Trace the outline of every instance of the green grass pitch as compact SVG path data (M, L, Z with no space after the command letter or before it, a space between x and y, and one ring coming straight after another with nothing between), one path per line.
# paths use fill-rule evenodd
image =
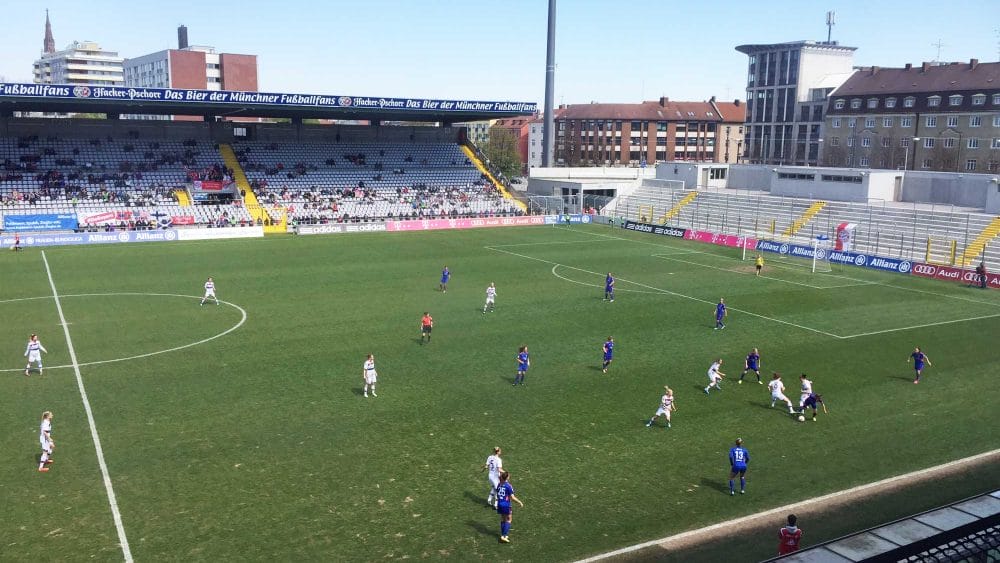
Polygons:
M1000 447L995 421L1000 295L958 285L850 268L822 275L770 260L759 280L731 249L595 226L270 238L262 240L56 248L45 250L76 352L132 554L141 560L569 560L771 508ZM7 560L121 560L122 555L77 382L70 357L40 251L0 252L0 369L0 491L0 551ZM764 372L782 371L790 399L798 400L798 373L808 373L831 409L816 422L798 423L770 403L765 386L736 383L747 351L760 347ZM524 508L515 509L510 545L498 545L498 517L486 507L487 481L479 467L497 444ZM727 450L739 436L752 454L747 495L727 495ZM54 411L55 462L48 474L36 473L38 420L43 409ZM665 384L674 388L677 405L672 428L645 428ZM45 375L22 376L24 343L35 331L47 349ZM378 399L361 397L361 365L369 351L377 356ZM915 345L923 346L934 364L916 386L906 360ZM532 362L525 387L512 388L517 347L528 344ZM710 362L724 358L724 391L702 394ZM203 282L213 275L224 305L197 305ZM722 296L731 308L726 330L713 331L714 304ZM617 353L608 374L601 374L601 343L613 334ZM431 343L421 347L418 322L426 310L436 319ZM602 302L603 275L611 270L619 278L615 303ZM483 315L485 289L492 280L498 286L497 311ZM447 264L454 275L446 293L438 292L439 272Z

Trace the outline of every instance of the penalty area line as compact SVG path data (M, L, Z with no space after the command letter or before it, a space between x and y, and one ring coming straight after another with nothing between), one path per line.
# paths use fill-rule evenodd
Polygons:
M790 512L835 500L841 497L862 494L907 480L924 478L935 473L948 470L959 466L975 463L991 457L1000 455L1000 448L986 452L923 469L854 487L771 509L766 511L718 523L705 527L603 553L576 561L576 563L590 563L629 554L652 547L664 547L668 544L686 540L697 540L701 542L700 536L705 536L704 541L711 539L717 531L748 523L764 522L775 516L783 516Z
M124 528L121 515L105 459L101 442L97 430L92 410L80 371L80 367L72 341L69 329L61 304L60 299L45 252L41 251L41 255L44 263L53 298L59 315L72 365L87 418L99 465L123 556L126 563L132 563L133 559Z

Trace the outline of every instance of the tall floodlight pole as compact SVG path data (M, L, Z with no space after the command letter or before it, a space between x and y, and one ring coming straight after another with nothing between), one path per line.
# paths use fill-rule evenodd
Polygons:
M542 155L542 167L549 167L553 165L554 139L554 83L555 61L555 33L556 11L556 0L548 0L548 22L546 68L543 138Z

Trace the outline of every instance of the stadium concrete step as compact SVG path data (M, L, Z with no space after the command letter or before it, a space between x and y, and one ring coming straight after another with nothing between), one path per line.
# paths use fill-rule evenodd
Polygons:
M682 209L694 200L698 195L698 191L691 191L679 201L662 216L659 221L660 224L665 224L680 213Z
M807 223L826 206L827 202L823 201L816 201L797 219L782 232L782 236L793 236Z
M272 221L268 212L259 202L251 187L247 177L231 145L222 142L219 146L219 151L226 166L233 171L233 178L243 199L244 205L255 223L263 224L265 233L282 233L287 232L287 220L285 214L280 221Z
M486 175L489 179L502 195L506 199L512 202L519 207L522 211L527 212L527 205L523 202L513 197L506 189L492 174L486 167L484 163L478 158L473 150L468 145L460 145L461 150L469 160L482 174Z
M961 266L966 267L975 264L978 258L984 251L988 243L1000 233L1000 216L994 218L986 228L981 231L974 241L968 245L962 255L960 262Z
M186 189L178 189L174 191L178 202L181 207L188 207L192 205L191 198Z

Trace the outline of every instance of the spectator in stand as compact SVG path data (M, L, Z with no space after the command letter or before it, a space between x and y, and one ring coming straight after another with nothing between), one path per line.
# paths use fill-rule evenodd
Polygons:
M986 289L987 285L987 272L984 261L981 261L979 265L977 266L975 271L977 275L977 279L979 283L979 287L982 289Z
M789 554L798 551L802 534L802 530L796 526L797 518L793 513L787 517L788 525L783 527L779 530L779 548L778 555L780 556Z

